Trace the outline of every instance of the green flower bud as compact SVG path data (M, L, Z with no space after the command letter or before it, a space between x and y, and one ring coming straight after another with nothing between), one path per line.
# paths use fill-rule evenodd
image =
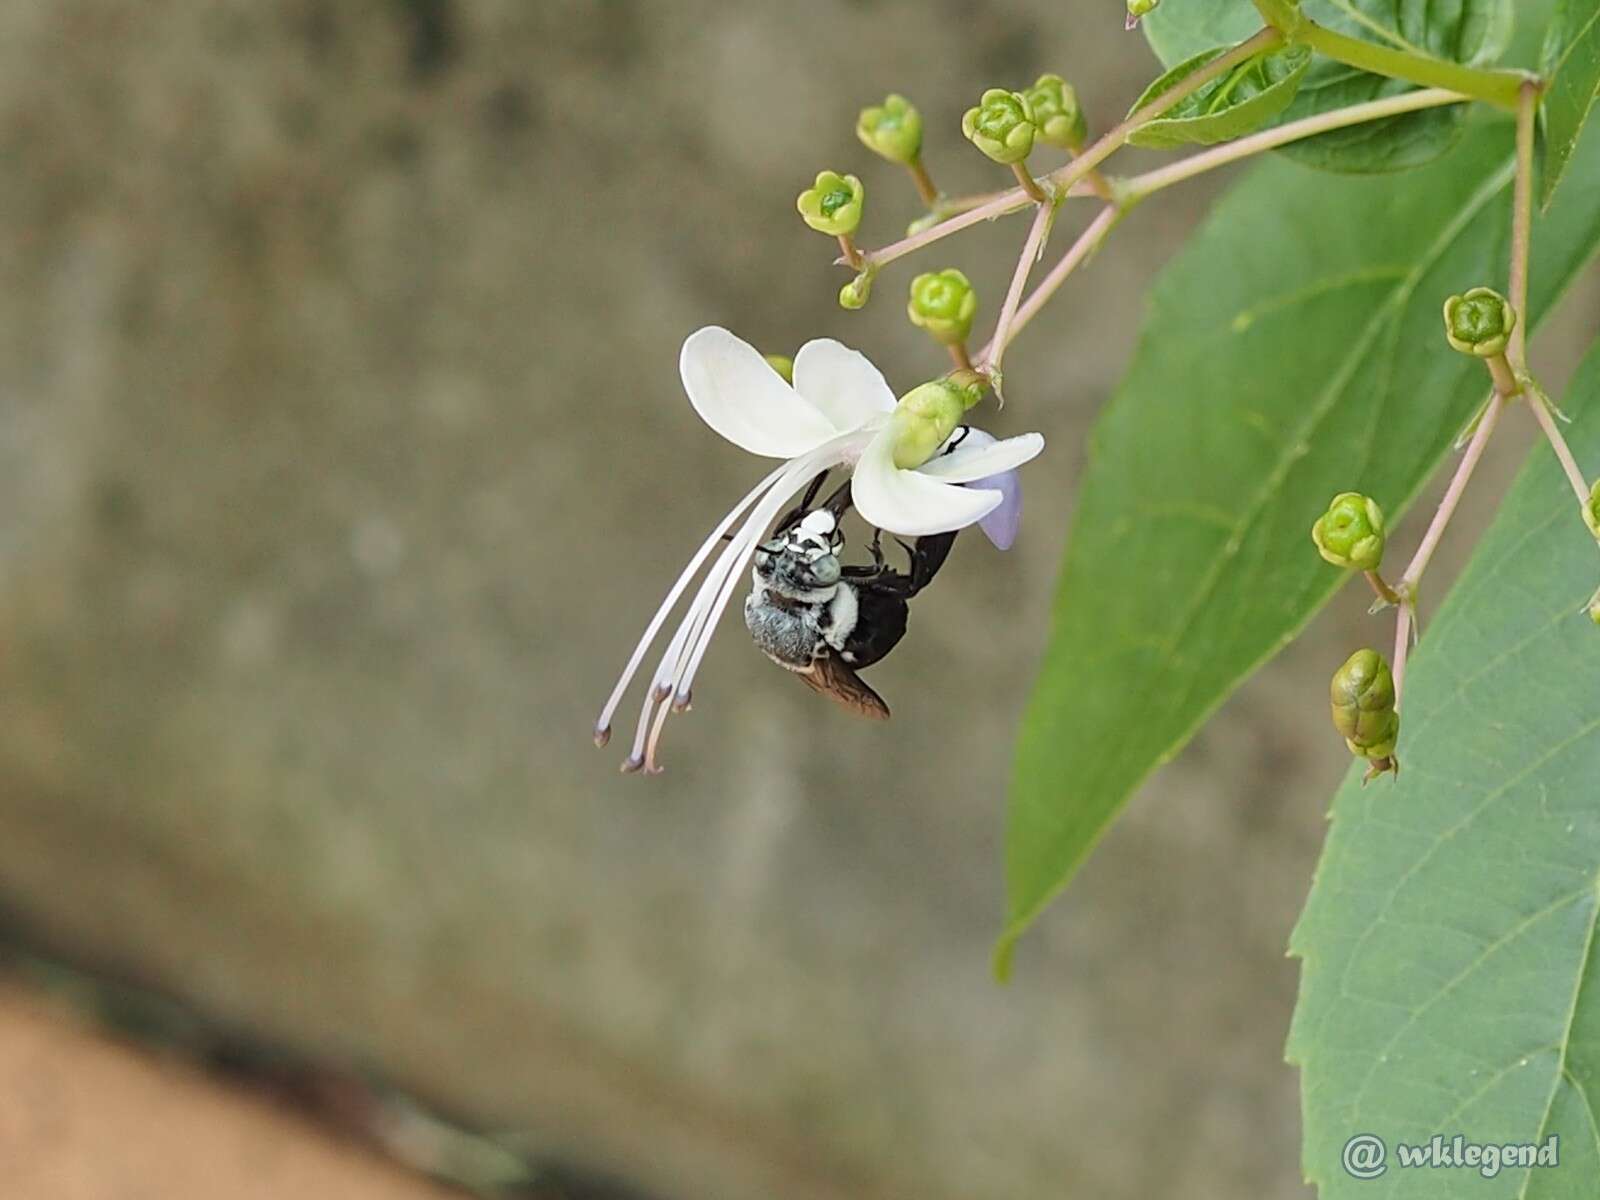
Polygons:
M868 148L891 162L909 164L918 161L922 142L922 121L919 111L902 96L890 93L881 105L861 109L856 126L857 136Z
M1600 479L1592 487L1587 501L1583 507L1583 519L1596 538L1600 540Z
M1518 318L1516 311L1502 295L1488 287L1476 287L1464 294L1450 297L1444 305L1444 319L1447 338L1451 346L1460 352L1482 358L1490 358L1505 353Z
M860 180L852 174L843 176L831 171L823 171L817 175L813 187L801 193L797 199L797 207L808 226L817 231L828 235L841 236L853 233L859 225L864 201L864 189Z
M913 469L928 461L954 432L966 411L979 402L983 391L977 383L965 386L953 379L945 378L920 385L900 399L891 420L894 442L893 462L901 469Z
M1398 737L1399 723L1393 678L1388 664L1375 650L1363 649L1352 655L1333 677L1330 690L1331 712L1334 725L1353 754L1376 761L1392 758Z
M977 307L977 296L966 276L957 269L948 269L935 273L918 275L911 284L907 314L913 324L924 329L941 344L952 345L964 342L970 333Z
M1033 112L1038 137L1047 143L1062 149L1075 150L1082 146L1087 131L1085 118L1079 105L1076 90L1059 75L1045 74L1024 94Z
M787 383L793 384L793 359L787 356L772 354L764 355L765 360Z
M863 308L870 298L874 273L870 270L862 272L840 289L838 300L842 308L853 311Z
M1147 15L1158 7L1160 0L1127 0L1127 11L1131 22L1135 22Z
M1381 508L1371 499L1359 493L1347 492L1335 496L1327 511L1312 525L1312 538L1321 556L1335 566L1369 571L1376 570L1381 562L1385 546L1385 519Z
M1600 627L1600 590L1597 591L1587 604L1587 611L1593 622Z
M1003 165L1022 162L1031 151L1035 134L1034 113L1027 98L1020 93L995 88L984 91L979 106L970 109L963 115L962 128L964 135L992 160Z

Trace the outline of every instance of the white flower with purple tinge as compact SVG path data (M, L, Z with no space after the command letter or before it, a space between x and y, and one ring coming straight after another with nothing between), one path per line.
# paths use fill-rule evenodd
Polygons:
M794 358L792 388L751 345L723 329L708 326L687 338L680 356L681 378L693 408L713 430L752 454L783 460L718 523L669 591L630 658L595 726L596 745L609 741L613 716L625 691L679 601L707 562L712 560L655 669L624 770L660 770L655 752L668 714L689 708L692 684L721 615L740 586L762 535L810 480L829 468L851 465L853 506L867 523L889 533L917 537L953 531L978 523L1001 550L1012 545L1020 518L1020 488L1014 472L1043 449L1043 436L1031 433L999 441L974 428L957 435L945 451L911 470L894 463L901 429L895 422L896 398L879 371L861 354L827 338L806 343Z

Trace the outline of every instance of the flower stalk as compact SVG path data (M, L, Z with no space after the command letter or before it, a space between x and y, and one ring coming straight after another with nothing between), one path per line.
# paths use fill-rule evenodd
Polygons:
M1029 199L1040 205L1049 205L1052 199L1043 190L1024 162L1018 161L1010 164L1011 170L1018 180L1022 190Z
M1016 319L1031 270L1042 254L1054 219L1055 205L1046 203L1040 206L1024 243L996 324L994 333L982 356L982 370L994 379L999 379L1002 356L1013 335L1011 331Z
M836 236L841 249L843 259L851 268L860 271L865 267L865 260L851 233L842 233Z
M1525 71L1475 68L1413 51L1381 44L1339 33L1305 16L1294 0L1254 0L1255 6L1269 26L1279 31L1289 43L1305 45L1331 59L1366 71L1426 87L1452 89L1509 111L1517 110L1520 90L1530 82L1537 84Z

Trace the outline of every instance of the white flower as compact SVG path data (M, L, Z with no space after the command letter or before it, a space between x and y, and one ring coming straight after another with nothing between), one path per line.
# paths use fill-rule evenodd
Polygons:
M752 346L719 327L706 327L688 337L680 355L680 373L692 406L714 431L755 455L784 460L721 520L690 561L651 620L597 721L594 740L604 746L620 699L682 596L720 545L655 670L624 770L659 771L655 752L668 714L689 708L693 681L720 617L731 600L765 531L814 477L833 467L852 465L852 504L870 526L912 538L956 530L992 517L987 532L1004 549L1015 534L1017 489L1009 474L1043 450L1043 437L1032 433L999 441L973 429L951 449L912 471L895 467L891 421L897 400L880 372L861 354L829 339L810 341L794 356L792 388Z

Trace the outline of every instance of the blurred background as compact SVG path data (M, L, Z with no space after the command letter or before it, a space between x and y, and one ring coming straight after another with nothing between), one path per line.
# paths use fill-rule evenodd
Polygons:
M864 243L892 241L916 211L910 184L855 143L854 112L896 89L924 109L929 167L948 191L988 190L1009 180L959 138L959 114L986 87L1066 74L1103 130L1157 72L1118 3L626 0L12 0L0 16L0 958L0 1192L44 1197L241 1195L431 1196L437 1187L351 1145L376 1144L435 1175L508 1195L708 1200L1299 1194L1297 1076L1280 1061L1297 979L1283 946L1307 889L1344 750L1326 724L1325 678L1362 630L1366 598L1350 591L1147 788L1021 950L1015 983L995 985L987 958L1002 915L1001 845L1011 744L1042 643L1088 426L1128 362L1148 285L1224 180L1163 195L1141 209L1007 356L1007 407L988 428L1046 433L1018 548L1003 556L970 535L914 610L910 637L870 678L897 713L887 728L858 723L774 670L729 619L655 780L618 775L623 746L593 750L592 719L656 602L707 529L764 469L699 424L677 383L676 348L694 327L723 323L770 353L829 335L866 350L901 391L944 366L902 311L913 273L956 265L974 277L991 320L1026 229L1006 221L885 271L867 310L841 312L833 247L798 221L792 199L821 167L858 171L869 187ZM1538 345L1546 376L1561 382L1600 310L1591 287ZM1448 551L1457 557L1521 453L1507 436Z

